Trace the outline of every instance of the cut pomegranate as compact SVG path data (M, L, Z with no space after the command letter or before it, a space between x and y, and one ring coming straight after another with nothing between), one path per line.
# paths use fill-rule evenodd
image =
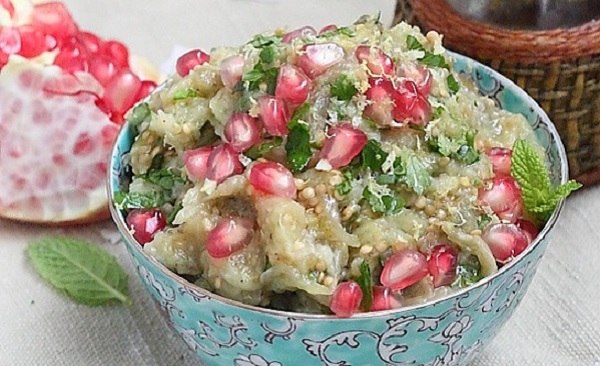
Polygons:
M206 241L206 249L208 254L214 258L224 258L229 256L242 249L249 244L252 239L253 223L249 220L245 218L235 217L227 217L220 220L214 229L209 232Z
M36 57L40 55L47 50L46 37L43 33L37 30L30 26L21 26L19 30L21 38L21 48L19 52L20 55L26 58L31 58Z
M281 41L283 43L290 43L295 39L300 37L313 36L317 34L316 30L313 27L309 26L305 26L289 32L284 35Z
M337 316L343 318L349 317L358 312L363 296L360 286L355 281L341 282L336 288L333 293L330 300L329 306L332 312Z
M280 67L276 85L275 96L284 100L293 105L299 105L306 101L308 98L311 87L311 80L300 70L294 66L287 64L285 64Z
M516 225L511 223L497 223L489 226L482 234L482 238L488 245L493 255L499 263L506 263L525 250L529 242L526 233Z
M11 0L0 0L0 7L5 8L11 18L14 18L15 13L15 9L13 4Z
M458 261L458 253L454 247L446 244L441 244L433 248L428 260L428 269L433 278L434 287L447 286L453 283L456 278Z
M31 17L31 24L37 29L58 39L60 39L77 34L78 29L71 15L63 3L59 2L47 2L34 5Z
M418 251L407 249L394 253L386 262L380 276L380 281L383 285L395 290L400 290L409 287L422 279L429 274L426 257Z
M249 183L258 191L271 195L279 196L292 199L296 197L297 190L294 181L294 177L290 171L279 163L273 162L265 162L261 163L258 163L252 166L249 177Z
M242 112L232 114L224 129L224 135L226 140L233 149L238 152L242 152L247 150L259 141L261 132L258 120L252 117L248 113Z
M128 226L137 242L143 245L153 240L155 234L165 228L167 223L165 217L160 209L134 209L127 214L126 221Z
M393 114L394 118L397 122L402 123L407 121L417 125L422 125L429 121L432 115L431 106L426 98L418 93L415 83L406 79L399 88L392 93L392 97L394 101L395 106L393 110Z
M487 154L491 162L493 171L496 176L510 176L512 151L511 149L500 147L494 147L488 151Z
M311 44L303 46L299 53L296 62L297 66L301 68L310 78L314 78L322 74L332 66L339 62L344 56L344 52L343 48L335 43L325 43L321 44Z
M44 91L53 94L68 96L77 96L83 93L87 93L91 94L95 97L98 97L102 92L102 87L96 80L87 73L79 72L72 74L63 72L51 77L46 77L43 81L41 85Z
M155 81L149 80L144 80L141 82L141 86L136 97L136 100L140 100L143 99L149 95L152 91L156 89L157 85Z
M81 43L83 43L89 54L96 54L100 52L103 43L101 39L96 35L92 33L83 31L78 34L77 36Z
M104 92L103 99L110 111L118 114L122 114L128 111L134 104L139 91L141 87L141 82L138 76L126 69L123 69L109 81Z
M223 60L220 65L220 69L221 79L224 85L229 88L232 89L238 82L242 80L243 70L245 61L243 56L239 55L234 55Z
M529 243L533 242L535 239L539 234L539 232L536 226L530 221L522 219L518 219L516 223L519 228L523 231L527 238L528 242Z
M202 51L198 49L194 49L184 54L179 57L176 63L176 71L182 78L188 75L190 71L194 69L194 67L198 66L210 61L210 56Z
M389 78L379 77L369 77L369 83L370 87L381 87L391 96L392 92L396 91L392 82Z
M382 86L373 86L366 91L365 95L369 102L368 103L364 111L365 116L373 120L378 125L383 127L388 126L393 122L393 118L392 113L394 108L394 104L389 92Z
M275 97L267 96L260 99L259 104L260 114L265 130L270 134L274 136L284 136L288 134L287 124L289 119L287 110L284 102L282 99Z
M401 302L395 297L392 290L387 287L381 286L373 286L373 299L370 311L380 311L393 309L401 307Z
M90 58L88 72L94 76L100 83L104 88L110 81L118 72L120 69L120 67L114 64L112 60L106 57L102 56L96 56Z
M239 159L238 153L228 144L223 144L216 147L209 156L207 163L207 168L206 177L211 180L217 182L217 184L234 175L241 174L243 170L243 166Z
M339 28L334 24L329 24L320 29L321 30L317 33L320 35L321 35L328 32L335 31Z
M111 40L102 44L100 52L106 57L111 60L114 64L121 68L125 68L129 67L129 50L125 45L118 41Z
M342 123L332 127L329 131L329 137L325 142L323 147L319 155L320 159L326 161L332 168L336 169L348 165L352 159L360 153L368 140L366 134L361 130L352 126L350 123Z
M394 75L394 64L390 57L383 52L380 48L363 45L357 47L355 52L355 56L360 63L364 63L373 75Z
M208 159L211 153L214 149L214 146L207 146L191 150L187 150L183 152L182 158L188 177L192 180L196 182L200 182L204 180L206 176L208 168Z
M479 189L478 196L479 200L486 204L497 214L500 219L513 223L522 216L523 211L523 207L521 191L513 177L507 176L497 176L485 182L483 186Z
M416 86L418 93L423 96L426 96L430 93L432 85L432 81L431 72L424 65L413 63L404 62L399 65L397 71L398 75L407 79L414 82Z
M7 55L18 54L21 50L21 35L17 28L11 27L0 27L0 51Z
M76 71L86 71L88 68L88 55L84 44L76 37L68 37L60 46L59 52L54 60L54 64L66 71L72 73Z

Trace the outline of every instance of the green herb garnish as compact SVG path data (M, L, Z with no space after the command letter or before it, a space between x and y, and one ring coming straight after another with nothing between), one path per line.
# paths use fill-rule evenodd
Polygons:
M132 304L128 289L127 276L114 257L105 251L94 245L79 239L60 236L45 236L28 244L27 253L34 268L45 281L79 303L91 306L98 306L117 301L130 305Z
M262 62L266 64L271 64L275 59L277 55L278 51L277 47L274 45L268 45L270 46L265 46L261 51L259 57Z
M148 103L140 103L134 107L131 113L131 116L129 120L130 125L134 128L136 132L139 132L139 127L144 121L150 117L151 113Z
M168 225L172 225L173 222L177 214L183 207L182 201L178 201L173 208L169 213L166 218L166 221Z
M385 193L372 189L372 187L367 186L363 191L363 197L369 204L373 212L379 213L387 215L398 213L403 209L406 203L404 199L396 192L388 188Z
M413 190L417 195L422 195L427 188L431 185L431 176L427 169L426 165L421 158L415 152L405 149L402 152L401 162L405 175L401 177L401 181Z
M431 67L440 67L450 69L450 65L446 61L443 55L438 55L434 54L426 49L414 36L410 35L407 38L407 46L409 50L417 50L422 51L425 53L423 57L417 59L424 64Z
M154 208L162 206L164 202L164 199L162 195L156 192L148 193L144 194L135 192L130 192L128 193L120 191L115 193L114 197L114 201L117 208L121 210L128 210L142 208Z
M308 124L301 120L308 112L311 104L305 103L301 107L297 108L287 126L289 131L285 147L287 154L287 160L293 172L298 172L304 169L307 165L312 153L310 142L310 128Z
M352 28L348 27L340 27L336 29L328 31L319 35L318 34L318 38L331 38L337 35L342 35L348 37L352 37L357 36L355 32Z
M352 99L352 97L358 93L358 89L355 86L353 81L346 75L340 75L336 80L331 86L331 95L339 100L347 101Z
M460 87L459 83L458 82L451 73L447 78L447 83L449 90L451 94L455 94L459 91Z
M242 76L242 81L247 83L247 89L250 91L254 90L258 90L262 84L266 85L267 94L268 93L272 95L275 91L278 72L278 68L271 68L265 69L264 64L259 62L255 66L252 70L249 71Z
M367 261L364 259L359 268L360 270L360 275L356 281L359 285L362 291L363 295L362 301L360 306L363 311L369 311L371 308L373 300L373 281L370 267Z
M198 92L195 90L191 88L185 88L187 89L178 90L174 93L173 98L174 101L178 101L196 97L198 96Z
M463 288L468 287L478 282L483 278L483 274L481 272L481 266L478 258L474 255L468 255L465 260L460 262L457 267L457 276L455 280L451 285L451 287L458 288Z
M375 140L369 140L361 152L360 159L362 168L370 168L373 173L381 172L382 165L388 157L388 153L383 150L379 142Z
M185 182L184 178L179 174L168 168L162 168L149 171L148 173L143 176L143 180L144 179L151 183L159 186L163 189L168 191L172 190L177 183L184 184Z
M344 196L351 192L352 188L352 182L359 177L359 166L355 164L352 164L345 168L342 174L343 179L342 183L339 184L335 187L338 193L342 196Z
M253 47L258 48L263 48L263 47L272 45L280 42L281 38L280 36L272 35L268 35L258 34L249 42Z
M432 150L439 152L442 155L451 157L466 163L467 164L472 164L480 160L481 153L475 148L474 141L475 137L477 134L477 130L467 130L464 134L457 138L450 138L445 135L441 135L435 138L429 139L429 144Z
M284 140L280 137L275 137L273 140L265 142L261 144L252 146L249 150L245 152L245 155L254 160L255 160L269 153L272 149L281 145Z
M549 176L549 172L543 161L530 143L523 140L517 140L514 145L512 153L511 164L511 174L517 181L521 189L524 207L527 212L541 221L547 221L561 199L565 198L572 192L582 187L582 185L574 180L570 180L564 184L557 187L552 187Z
M486 227L491 223L492 219L489 215L485 214L484 214L480 216L481 217L477 220L477 224L479 228L483 230Z

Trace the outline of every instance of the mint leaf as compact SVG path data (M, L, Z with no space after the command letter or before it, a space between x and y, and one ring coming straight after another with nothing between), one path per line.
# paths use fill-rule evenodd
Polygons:
M152 170L142 177L151 183L159 186L165 190L172 190L177 183L184 184L185 182L184 178L179 174L168 168L162 168L158 169Z
M478 257L474 255L468 255L464 260L460 261L457 267L457 276L455 280L451 285L451 287L458 288L464 288L472 285L478 282L483 278L483 274L481 272L481 266Z
M262 48L266 46L272 45L280 42L281 38L280 36L258 34L249 42L253 47L258 48Z
M312 153L310 142L310 128L308 124L300 120L307 114L310 108L310 104L305 103L295 111L288 125L289 132L285 146L285 149L287 153L287 160L292 172L298 172L304 169L307 165Z
M429 139L429 144L433 151L436 151L442 155L451 157L464 162L469 165L479 161L481 153L475 148L474 141L478 131L474 130L467 130L464 134L457 138L450 138L443 134Z
M270 45L263 48L259 55L260 60L264 63L268 64L272 63L275 59L278 52L278 48L274 45Z
M255 160L269 153L272 149L281 145L284 140L280 137L275 137L273 140L265 142L259 145L254 145L248 150L244 154L250 158Z
M178 90L174 93L173 98L174 101L185 100L185 99L197 97L198 95L197 91L191 88L187 88L187 89Z
M520 186L525 210L540 221L547 221L561 199L565 198L572 192L583 186L578 182L571 180L564 184L555 188L552 187L549 176L549 172L543 161L530 143L524 140L517 140L513 147L511 162L511 174Z
M352 188L352 182L358 178L359 170L357 165L351 165L345 169L342 174L343 179L342 183L339 184L335 187L338 193L342 196L344 196L351 192Z
M253 69L245 73L242 77L242 81L247 82L247 87L249 91L258 90L262 84L266 84L267 93L274 94L276 86L276 82L278 73L278 68L273 68L265 69L263 64L258 62Z
M361 152L361 166L366 169L366 168L370 168L373 173L380 172L383 164L388 157L388 153L383 150L379 142L375 140L369 140Z
M402 181L418 195L422 195L427 188L431 185L431 176L428 171L427 167L421 158L413 152L405 148L402 153L402 158L401 162L406 174L402 177Z
M368 185L363 191L363 197L369 204L373 212L388 215L397 213L401 211L404 207L406 203L404 199L394 191L390 189L387 190L389 193L378 192L370 187Z
M360 270L360 276L356 280L362 290L363 296L360 307L364 311L369 311L371 308L373 300L373 281L370 267L367 261L364 259L359 268Z
M415 50L426 51L424 46L419 42L415 36L409 35L407 37L407 46L409 50Z
M451 73L447 78L447 83L449 90L451 94L455 94L459 91L460 87L459 83L458 82Z
M142 208L154 208L162 206L164 202L162 195L161 195L156 192L145 194L134 192L130 192L128 193L120 191L115 193L114 197L114 201L117 208L121 210L128 210Z
M77 302L85 305L98 306L117 301L130 305L132 301L128 292L127 276L114 257L98 247L82 240L60 236L47 236L30 243L27 248L27 253L34 268L44 280Z
M358 93L358 89L355 86L353 81L346 75L340 75L337 79L331 86L331 95L335 97L339 100L343 100L346 101L352 99L352 97Z
M139 126L147 119L151 116L151 112L148 103L140 103L134 107L131 113L129 120L130 125L134 128L136 132L139 132Z
M410 35L407 38L407 46L409 50L416 50L425 52L424 56L418 59L419 61L428 66L433 67L440 67L450 69L450 65L446 61L444 55L438 55L434 54L427 50L425 48L414 36Z

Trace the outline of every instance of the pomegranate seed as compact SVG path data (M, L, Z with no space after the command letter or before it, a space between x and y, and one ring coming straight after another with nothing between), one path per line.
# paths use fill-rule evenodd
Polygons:
M493 171L496 176L501 175L510 176L512 151L511 149L500 147L494 147L487 152L487 154L491 162Z
M113 40L111 40L104 43L101 48L101 53L115 64L121 68L129 68L129 52L127 47L123 43Z
M284 136L288 134L287 124L289 119L288 114L284 101L282 99L275 97L267 96L260 99L259 104L260 114L265 130L270 134L274 136Z
M58 2L47 2L34 5L31 15L31 23L33 27L41 31L43 34L48 34L58 39L60 39L77 34L78 29L71 15L66 7L63 3L56 1Z
M281 41L282 43L286 43L289 44L295 39L300 37L313 36L317 34L316 30L312 27L308 26L305 26L289 32L284 35Z
M328 25L327 25L322 28L321 29L318 33L320 35L328 32L335 31L339 28L336 25L332 24Z
M321 160L327 161L332 168L336 169L348 165L352 159L360 153L366 144L368 139L365 133L361 130L352 126L350 123L342 123L332 127L329 131L330 137L325 142L319 156Z
M401 305L400 301L395 297L392 290L387 287L381 286L373 286L373 299L370 311L377 311L388 310L392 309L399 308Z
M8 62L9 55L5 54L4 52L0 50L0 69L5 66Z
M17 29L12 27L2 27L0 30L0 51L7 55L18 54L21 50L21 35Z
M132 235L139 244L143 245L153 240L155 234L166 227L166 220L161 210L159 209L134 209L128 213L126 219L129 229L133 231Z
M407 121L417 125L424 125L431 117L431 107L426 98L418 94L415 83L406 79L401 87L392 93L392 97L395 105L393 112L394 119L401 123Z
M127 69L123 69L110 80L106 86L103 98L110 111L114 113L122 114L128 111L134 104L137 96L141 87L141 81L137 76Z
M249 182L256 190L271 195L279 196L292 199L296 197L297 190L294 181L294 177L290 171L279 163L273 162L265 162L261 163L258 163L252 166L249 177Z
M394 86L391 80L387 78L383 77L370 77L369 80L368 78L370 87L381 87L391 96L392 92L396 91L395 90Z
M182 78L188 75L190 71L194 69L194 67L198 66L210 61L210 56L202 51L198 49L194 49L184 54L179 57L176 63L176 71Z
M384 266L380 277L380 281L383 285L395 290L400 290L409 287L425 277L428 273L427 259L424 255L417 251L409 249L405 249L395 253L388 259Z
M398 66L397 73L401 76L415 83L418 93L423 96L427 96L431 90L432 81L432 77L430 71L424 65L412 63L403 63Z
M11 18L14 18L15 13L15 9L13 4L11 0L0 0L0 7L5 8Z
M141 82L141 86L135 99L140 100L145 98L149 95L156 89L157 85L154 81L150 80L145 80Z
M311 80L300 70L294 66L287 64L285 64L280 67L277 79L277 84L275 92L275 96L288 102L293 105L297 105L301 104L307 100L311 86Z
M120 68L108 58L104 56L96 56L90 58L88 72L94 76L102 86L106 86L110 81L118 72Z
M516 225L511 223L498 223L489 226L482 234L482 238L488 245L492 253L498 262L502 263L506 263L519 254L524 251L528 244L528 239L526 233Z
M523 211L522 198L521 192L514 178L507 176L497 176L485 182L483 186L479 189L478 196L479 200L487 204L497 214L499 218L513 223L522 216Z
M369 102L364 111L365 116L373 120L378 126L388 126L393 122L392 112L395 107L389 92L382 86L374 86L366 91L365 95Z
M355 52L355 56L360 63L364 63L373 75L394 75L394 64L391 58L383 52L380 48L363 45L357 47Z
M433 278L434 287L447 286L453 283L456 277L456 273L458 262L458 253L454 247L446 244L442 244L434 247L428 261L428 269Z
M234 55L223 60L220 65L220 69L221 79L224 85L229 88L232 89L238 82L242 80L243 70L245 61L243 56L239 55Z
M60 50L55 59L54 60L54 64L60 67L64 70L71 73L78 71L87 71L88 67L87 59L88 57L86 47L75 37L70 37L64 40L60 46Z
M249 244L252 238L253 223L249 220L245 218L235 217L228 217L220 220L214 229L209 232L206 241L206 249L209 255L214 258L225 258L242 249Z
M207 146L191 150L187 150L183 152L182 158L187 174L193 181L198 182L203 181L207 175L208 165L208 160L210 153L214 150L214 146Z
M340 61L344 56L344 51L342 47L334 43L324 43L322 44L311 44L303 46L296 61L298 67L300 67L311 79L324 73L328 69Z
M239 159L238 153L228 144L223 144L216 147L209 156L207 163L207 168L206 177L211 180L217 182L217 184L234 175L242 174L243 167Z
M21 26L19 30L21 38L21 48L19 54L26 58L31 58L36 57L40 55L47 50L46 40L46 36L41 32L37 30L30 26Z
M78 38L85 47L89 54L95 54L99 53L102 47L102 40L96 35L92 33L83 31L77 35Z
M225 126L224 131L224 135L226 140L233 149L238 152L242 152L250 148L260 140L260 127L257 119L252 117L247 113L243 112L233 113Z
M355 281L341 282L336 288L333 293L330 300L329 306L331 310L336 316L344 318L351 316L358 311L363 297L362 291L359 285Z
M529 243L533 242L535 239L539 234L539 232L535 225L530 221L522 219L518 219L516 223L519 228L523 231L527 238L528 242Z

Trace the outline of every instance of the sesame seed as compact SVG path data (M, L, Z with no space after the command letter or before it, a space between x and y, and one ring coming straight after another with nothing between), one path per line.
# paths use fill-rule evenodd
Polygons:
M371 245L365 244L367 245L363 245L360 249L360 254L363 255L367 255L373 251L373 246Z

